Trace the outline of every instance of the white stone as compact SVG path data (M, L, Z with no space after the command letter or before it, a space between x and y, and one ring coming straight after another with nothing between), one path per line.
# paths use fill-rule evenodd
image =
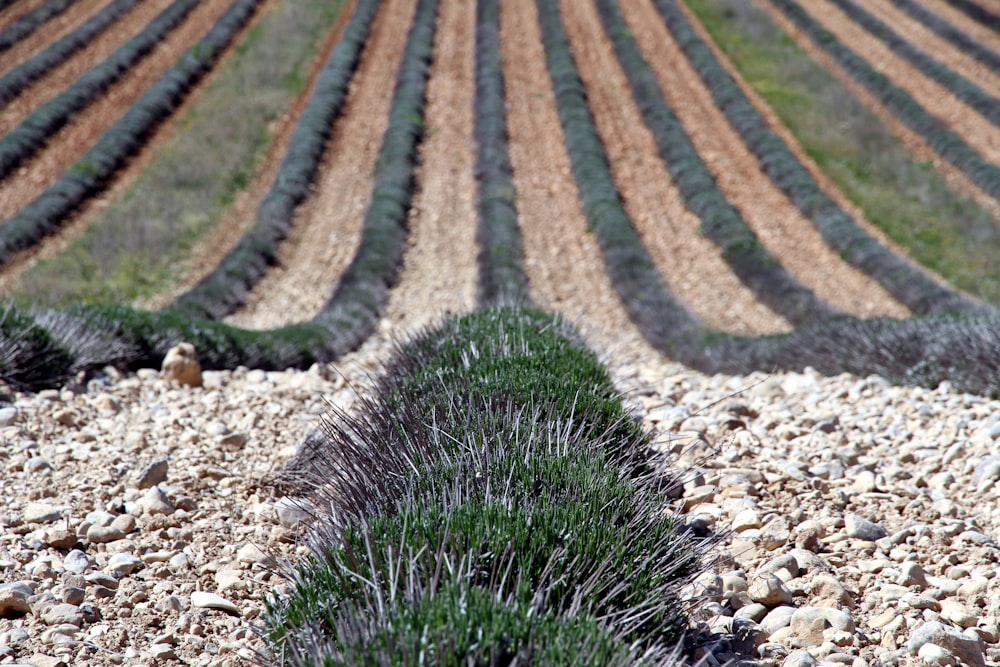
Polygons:
M239 608L233 603L226 599L216 594L200 591L191 592L191 603L193 607L219 609L234 614L239 615Z

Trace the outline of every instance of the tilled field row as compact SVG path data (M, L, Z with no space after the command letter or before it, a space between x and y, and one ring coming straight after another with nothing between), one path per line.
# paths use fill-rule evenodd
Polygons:
M638 325L625 336L657 345L690 327L751 336L783 332L837 315L902 317L954 309L976 311L983 307L918 269L853 213L840 207L843 197L812 177L805 164L742 93L725 62L717 62L673 2L561 3L556 7L524 1L503 6L500 27L505 104L513 187L507 198L516 209L531 300L600 332L605 345L621 344L623 323L630 319ZM445 2L438 15L423 112L417 121L422 135L413 192L385 160L408 161L390 142L396 101L402 88L418 84L405 80L402 35L413 23L413 8L388 0L378 10L343 107L324 143L325 154L287 237L267 259L272 265L227 322L250 329L268 329L317 319L361 280L368 286L358 306L384 317L383 324L424 322L440 313L472 309L480 284L473 262L482 253L476 207L478 168L474 167L474 66L478 48L472 10L461 12ZM406 246L401 271L365 265L364 253L374 253L378 265L395 252L397 230L383 240L379 216L405 201ZM79 142L76 119L49 146ZM388 310L377 294L391 287ZM388 191L379 174L399 180ZM555 19L539 16L538 6L557 13ZM19 175L38 178L38 170L30 166ZM285 187L280 170L273 188ZM681 320L664 324L668 312ZM341 311L345 318L369 317ZM621 26L632 35L623 41Z
M974 40L979 58L950 41L936 36L924 22L914 20L886 0L862 6L852 0L826 0L809 4L780 0L764 3L800 46L829 68L882 116L921 159L945 162L941 167L994 211L1000 194L1000 100L996 95L1000 79L995 68L1000 60L1000 42L995 33L964 33L970 20L960 21L936 2L918 5L927 11L926 19L933 19Z
M562 7L595 118L614 171L616 184L632 221L670 289L710 326L732 332L752 334L788 330L790 326L784 315L764 305L732 272L718 247L703 235L698 218L691 213L660 158L629 92L629 85L595 14L586 6ZM649 31L662 22L649 20L650 4L628 4L637 36L648 25L642 46L660 81L662 89L719 187L744 221L750 236L819 299L848 314L905 316L909 311L872 279L843 262L761 168L721 113L679 49L669 50L673 40ZM332 291L351 258L369 193L365 177L379 137L377 117L364 100L380 87L386 105L385 72L369 76L367 62L391 63L391 55L370 56L366 50L343 115L336 123L315 193L298 213L291 235L278 252L277 265L251 295L248 305L229 321L254 328L282 325L311 318ZM505 50L505 71L517 207L525 240L525 264L534 299L578 317L593 308L593 293L587 290L586 306L566 307L549 282L565 282L568 291L600 284L596 279L566 280L574 271L558 270L574 237L587 237L578 202L559 215L546 214L556 193L565 193L568 203L578 200L578 188L554 145L563 142L561 129L541 122L555 111L538 107L551 88L546 71ZM474 217L467 210L464 216L453 216L447 232L464 237L462 250L451 253L457 267L452 271L439 265L426 276L457 273L478 250L473 240ZM445 174L436 173L431 150L425 146L418 178L418 200L428 179L448 179L455 188L469 187L468 173L449 160ZM422 219L437 219L443 212L417 204L410 216L411 234L422 235ZM472 87L439 70L443 59L435 56L430 85ZM537 107L527 113L531 130L521 139L517 110L528 99ZM461 154L472 141L467 133L448 132L454 154ZM601 256L593 252L572 262L601 272ZM576 231L552 233L553 220L578 220ZM431 133L447 131L430 108L426 123ZM469 43L474 36L467 30L451 36L446 43ZM451 309L451 290L437 290L442 300L436 310ZM541 42L516 49L532 51L544 63ZM503 29L505 44L528 28ZM541 184L548 196L534 197L536 183ZM420 282L422 272L407 269L405 274ZM302 293L304 283L318 286L313 293ZM367 76L382 77L380 84L367 83ZM367 49L380 49L376 35ZM622 320L612 315L606 324Z

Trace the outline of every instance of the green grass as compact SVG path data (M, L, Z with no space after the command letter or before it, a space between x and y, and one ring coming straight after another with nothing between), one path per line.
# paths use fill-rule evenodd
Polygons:
M269 125L281 115L305 86L305 64L315 55L339 14L343 1L315 3L302 0L284 0L236 46L234 54L178 123L174 136L157 150L152 162L135 183L96 218L86 232L65 251L25 272L15 297L21 303L64 305L80 302L134 302L168 290L178 276L185 257L210 232L241 190L247 188L273 139Z
M932 164L915 159L876 114L869 110L827 70L813 60L759 8L740 0L685 0L688 6L748 83L764 98L812 159L863 212L867 218L910 254L914 259L958 287L994 305L1000 305L1000 223L967 195L950 187Z

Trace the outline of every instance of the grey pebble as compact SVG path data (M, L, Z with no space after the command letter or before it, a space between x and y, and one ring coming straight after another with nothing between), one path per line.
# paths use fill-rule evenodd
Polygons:
M873 542L887 536L887 531L882 526L878 524L863 518L855 514L847 514L845 517L845 527L848 536L854 538Z
M121 576L127 576L144 564L141 559L133 555L125 553L119 553L112 556L109 560L107 566L103 569L107 572Z
M79 574L83 573L88 569L93 566L93 559L89 557L86 553L78 549L74 549L68 553L63 562L64 567L67 571Z
M983 652L983 645L979 639L967 636L956 628L944 624L938 621L932 621L924 624L912 632L906 648L913 655L918 655L921 648L926 644L935 644L945 648L954 654L963 662L970 667L986 667L986 661Z
M154 486L166 480L168 475L169 463L167 458L162 458L151 463L144 468L136 477L134 483L135 488L142 489L146 489Z

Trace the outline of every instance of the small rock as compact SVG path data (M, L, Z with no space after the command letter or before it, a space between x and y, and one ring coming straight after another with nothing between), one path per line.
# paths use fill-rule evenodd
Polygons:
M760 623L761 627L770 635L783 628L789 626L792 616L796 610L796 607L786 606L780 606L770 611Z
M46 458L39 456L34 456L26 460L23 467L24 472L32 474L38 474L52 469L52 466Z
M256 545L248 543L239 549L236 557L238 562L253 564L274 564L274 559L269 555L264 552Z
M22 616L30 612L31 609L24 591L12 588L0 589L0 618L14 618Z
M803 627L808 625L817 619L821 619L825 627L830 627L844 632L853 633L855 629L855 625L852 615L848 612L832 608L807 606L797 609L792 615L790 624L794 632L798 634L797 626Z
M877 489L875 474L873 472L866 470L861 470L856 476L852 487L862 493L868 493L876 491Z
M60 519L65 508L56 506L46 503L31 502L25 506L22 515L22 520L26 523L50 523Z
M940 602L941 609L940 613L942 618L953 623L962 628L975 627L978 623L979 617L974 611L960 601L948 598Z
M139 502L144 511L149 514L159 514L170 515L175 511L175 507L159 486L150 487Z
M157 643L150 646L149 651L150 656L154 661L173 660L178 659L171 644Z
M48 625L68 624L78 627L82 626L84 618L83 612L77 605L62 603L51 606L42 613L42 620Z
M19 415L17 407L9 406L8 407L0 408L0 427L5 427L13 425L16 422Z
M75 605L79 605L85 600L85 591L82 587L68 586L64 585L61 596L62 601L67 604Z
M799 524L793 533L796 547L814 552L818 551L821 546L821 541L826 533L824 526L818 521L814 520L806 520Z
M136 477L133 484L137 489L147 489L167 480L169 464L168 459L164 458L153 462L146 466Z
M285 497L275 502L274 507L280 523L286 527L293 528L301 524L309 522L314 515L310 510L306 501Z
M848 536L854 538L873 542L886 536L888 532L880 525L853 514L847 514L845 517L845 527Z
M31 656L28 660L28 664L34 667L67 667L66 661L61 658L38 653Z
M168 381L175 382L183 386L200 387L203 383L202 371L195 348L191 343L182 342L170 349L164 358L161 369L162 376Z
M115 413L120 412L122 406L120 400L116 397L109 394L99 394L94 400L94 405L100 410Z
M138 568L142 566L142 559L126 553L119 553L110 557L104 571L120 576L126 576L130 574Z
M58 549L69 549L76 545L79 540L76 534L71 531L64 529L52 529L45 532L45 541L48 546Z
M914 561L905 561L901 567L901 573L896 582L902 586L917 586L921 589L926 588L928 584L925 572L920 564Z
M931 621L924 624L912 632L906 648L913 655L919 655L920 648L927 644L935 644L948 650L969 667L986 667L983 646L979 639L965 635L955 628L944 624L938 621Z
M832 601L839 606L854 608L856 604L852 596L838 579L830 575L820 574L814 577L812 581L812 594L818 598Z
M766 574L755 579L750 585L748 591L751 600L771 608L781 605L786 605L792 603L792 595L781 579L773 574Z
M75 549L68 553L63 562L63 565L66 570L77 574L81 574L94 565L92 560L85 552Z
M752 509L747 508L738 512L732 521L731 528L736 534L751 529L760 528L761 524L760 518L757 512Z
M814 667L820 663L808 650L800 649L792 652L782 661L782 667Z
M734 618L738 618L750 620L756 623L760 623L768 615L768 610L766 606L758 603L753 603L741 607L733 613Z
M125 533L121 530L112 526L91 525L87 532L86 538L88 542L96 544L102 544L118 540L125 537Z
M952 667L958 662L953 654L945 648L932 643L926 643L920 647L917 654L923 663L933 667Z
M121 531L122 533L126 535L134 531L136 526L136 520L134 516L128 513L117 516L109 526Z
M190 600L193 607L219 609L229 613L238 615L239 611L238 607L228 600L216 594L200 591L191 592Z
M248 439L244 434L237 432L227 432L216 437L216 442L220 448L226 451L238 451L244 447Z

